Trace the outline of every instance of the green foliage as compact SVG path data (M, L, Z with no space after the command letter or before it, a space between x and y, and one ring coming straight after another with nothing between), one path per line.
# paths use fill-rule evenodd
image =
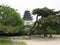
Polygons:
M39 8L35 9L32 11L34 15L42 16L43 17L41 18L46 17L50 15L55 15L60 12L56 11L53 10L55 9L50 9L46 7L42 8Z
M21 35L28 35L26 34L30 31L28 30L22 29L24 30L19 30L18 34Z
M8 35L13 34L11 35L18 33L21 28L19 27L21 26L8 26L0 24L0 34Z
M4 6L4 5L0 7L0 34L5 34L3 35L7 34L8 35L13 34L11 35L18 33L19 31L20 30L21 30L24 24L23 19L21 19L21 17L18 12L14 9L8 6Z
M56 15L51 15L45 18L39 19L39 25L40 33L42 29L42 35L43 33L50 34L56 34L60 32L59 30L60 30L59 26L60 27L59 23L60 24L59 20L60 20L58 16ZM38 32L39 32L39 31L38 30Z
M47 29L47 33L50 34L56 34L56 30L54 30L50 27L48 25Z
M1 6L0 9L0 17L1 23L3 23L5 25L10 25L14 26L18 25L22 25L23 21L20 16L19 13L16 12L16 10L7 6Z

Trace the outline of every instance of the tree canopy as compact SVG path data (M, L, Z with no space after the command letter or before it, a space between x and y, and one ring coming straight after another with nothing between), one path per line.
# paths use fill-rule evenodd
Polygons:
M23 22L21 18L19 13L16 13L18 12L14 9L7 6L1 6L0 9L0 19L1 21L0 22L4 24L5 25L14 25L12 26L17 25L22 25Z
M33 14L38 16L42 16L43 17L41 18L46 17L50 15L55 15L59 13L60 11L54 11L54 9L50 9L46 7L42 8L37 8L32 11Z
M16 33L22 28L24 23L20 15L15 9L8 6L3 6L5 5L1 6L0 7L0 24L1 24L0 28L0 32L2 32L6 33L6 32L9 33ZM2 27L2 28L1 29L1 27ZM4 31L5 31L5 32L4 32Z

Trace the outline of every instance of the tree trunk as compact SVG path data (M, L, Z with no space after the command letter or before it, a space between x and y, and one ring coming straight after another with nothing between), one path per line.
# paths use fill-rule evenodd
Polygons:
M44 37L47 37L47 34L44 34Z
M44 37L47 37L47 30L45 29L43 33L44 33Z
M51 33L49 37L52 38L52 37Z
M35 28L36 28L38 20L38 16L37 14L36 21L33 26L30 30L28 34L29 37L32 33L32 30L33 32Z
M44 18L44 16L41 16L41 18Z
M37 22L35 22L33 27L29 30L28 35L29 37L32 33L33 29L35 26Z
M36 17L36 21L38 21L38 14Z

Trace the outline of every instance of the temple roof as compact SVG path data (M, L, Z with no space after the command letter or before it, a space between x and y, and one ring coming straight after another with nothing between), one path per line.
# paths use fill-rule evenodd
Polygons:
M26 10L24 13L23 19L26 20L32 20L32 15L31 17L30 11Z

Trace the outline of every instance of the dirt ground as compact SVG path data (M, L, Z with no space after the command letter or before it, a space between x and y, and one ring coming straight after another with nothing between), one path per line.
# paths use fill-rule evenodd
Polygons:
M14 42L24 42L28 45L60 45L60 35L53 35L53 38L45 38L36 36L32 36L31 39L26 39L26 37L25 37L22 39L16 39L16 37L12 37L11 40Z

